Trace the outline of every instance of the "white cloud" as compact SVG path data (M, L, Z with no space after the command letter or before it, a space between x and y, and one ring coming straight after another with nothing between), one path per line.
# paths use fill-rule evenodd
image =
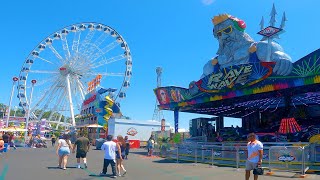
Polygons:
M201 0L203 4L208 6L209 5L213 4L215 1L216 0Z

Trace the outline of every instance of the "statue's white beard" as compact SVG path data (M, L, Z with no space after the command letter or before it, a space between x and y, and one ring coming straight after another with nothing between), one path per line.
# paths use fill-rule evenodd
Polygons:
M233 56L238 49L248 44L250 44L254 42L252 38L248 35L245 33L237 33L236 36L232 37L233 42L231 46L226 44L226 42L219 41L219 48L217 54L217 55L221 56L225 56L223 58L219 58L219 64L224 65L222 64L230 63L230 61L233 61Z

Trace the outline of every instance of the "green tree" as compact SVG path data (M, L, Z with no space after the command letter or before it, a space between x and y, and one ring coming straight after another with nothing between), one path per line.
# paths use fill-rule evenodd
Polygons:
M1 103L0 104L0 118L2 118L5 114L7 107L5 104Z

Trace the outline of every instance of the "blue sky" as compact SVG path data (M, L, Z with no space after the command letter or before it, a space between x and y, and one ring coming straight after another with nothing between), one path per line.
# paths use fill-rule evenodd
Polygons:
M155 99L153 90L156 86L156 77L155 68L159 66L163 67L162 86L172 85L186 87L193 80L198 80L202 73L203 65L211 58L215 56L218 44L212 35L212 27L211 18L215 15L222 13L229 13L245 21L247 25L246 32L257 41L262 37L256 34L259 30L259 24L262 16L266 17L264 22L269 22L269 14L274 2L278 13L278 27L284 10L288 19L285 29L286 31L278 41L292 58L295 61L320 47L318 31L320 28L318 16L314 15L318 12L320 1L314 0L303 1L299 0L243 0L239 1L227 0L121 0L114 1L98 0L86 1L82 0L74 1L65 1L57 0L53 2L43 1L13 1L3 1L0 10L0 15L2 24L1 33L1 57L2 67L0 73L0 80L2 84L0 90L0 102L8 104L13 76L17 76L25 59L33 48L44 38L65 26L82 22L99 22L110 26L117 30L125 39L129 45L132 53L133 63L133 74L130 88L127 92L127 98L122 103L122 110L125 115L138 120L150 120L153 114ZM188 129L189 119L202 116L180 113L180 127ZM173 124L173 112L164 111L164 115L168 122ZM15 94L13 102L14 106L19 104Z

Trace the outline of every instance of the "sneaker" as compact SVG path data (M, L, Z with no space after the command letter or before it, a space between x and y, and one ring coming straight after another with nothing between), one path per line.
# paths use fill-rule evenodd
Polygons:
M124 176L125 176L127 172L128 171L123 171L125 172L121 175Z
M77 168L80 169L82 167L79 165L77 165Z
M117 178L117 176L111 176L111 178Z
M102 172L101 171L99 175L101 176L105 176L106 174Z
M84 163L84 168L87 169L87 165L88 164Z
M118 174L119 177L121 177L121 174Z

